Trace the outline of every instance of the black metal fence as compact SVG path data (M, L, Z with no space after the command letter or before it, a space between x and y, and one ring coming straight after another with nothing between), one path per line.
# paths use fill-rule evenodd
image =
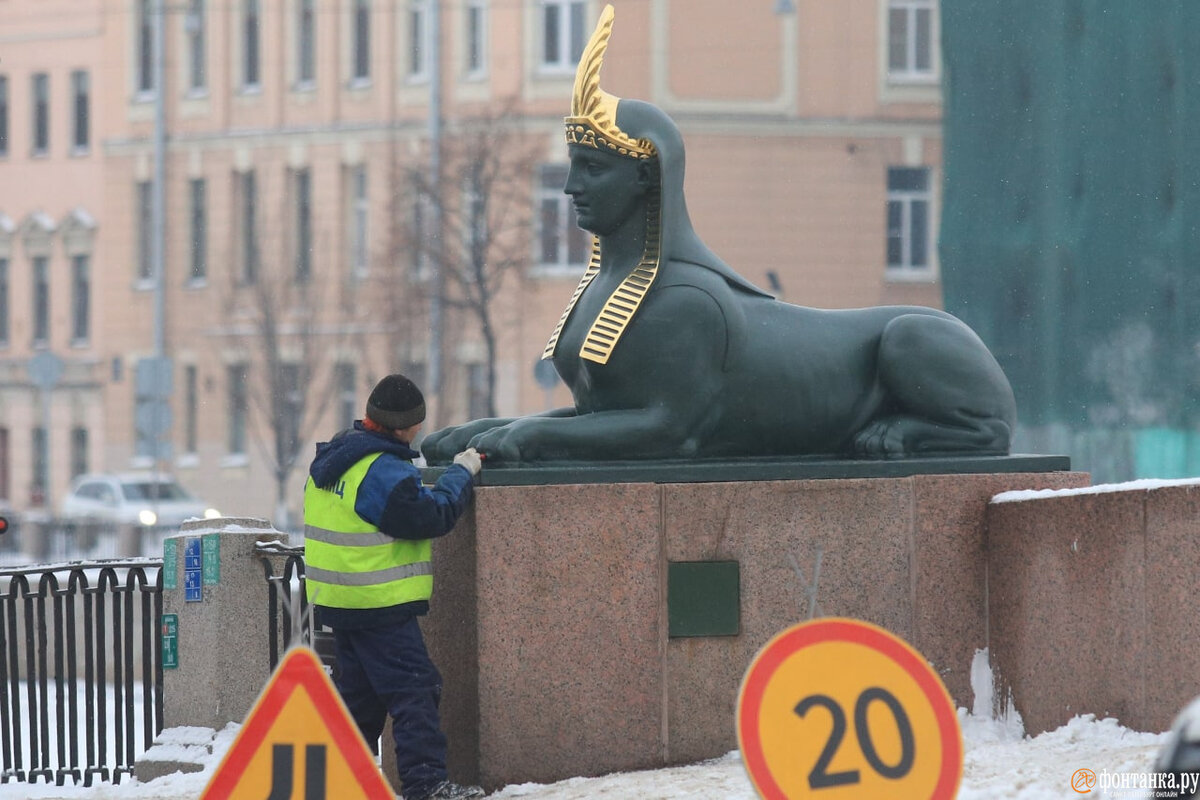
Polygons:
M331 632L314 626L309 618L309 606L306 599L304 549L272 543L259 545L258 550L268 585L269 649L270 669L275 670L281 656L293 643L296 638L316 651L326 670L331 676L336 667Z
M69 778L88 787L97 779L119 783L123 775L132 774L136 757L149 747L163 726L163 678L161 658L162 560L136 559L0 568L0 763L0 783L44 781L62 785Z

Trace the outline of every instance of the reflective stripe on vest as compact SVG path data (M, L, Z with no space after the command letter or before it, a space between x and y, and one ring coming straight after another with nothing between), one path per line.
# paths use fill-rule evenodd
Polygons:
M305 489L305 555L306 591L309 602L336 608L380 608L431 598L433 584L430 540L403 540L388 536L357 515L355 508L358 490L369 468L381 454L376 452L355 463L332 488L320 490L309 477Z

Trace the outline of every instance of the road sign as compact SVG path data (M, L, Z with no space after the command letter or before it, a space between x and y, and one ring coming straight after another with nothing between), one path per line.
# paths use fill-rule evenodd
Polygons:
M766 800L843 800L886 797L898 800L953 800L962 777L963 745L954 705L939 677L917 651L885 629L854 619L824 618L793 626L774 637L756 656L743 679L737 710L738 739L745 767L759 795Z
M374 758L324 670L315 651L305 646L289 649L252 708L234 742L202 794L201 800L260 800L267 797L303 797L307 800L395 800L396 796L383 777Z

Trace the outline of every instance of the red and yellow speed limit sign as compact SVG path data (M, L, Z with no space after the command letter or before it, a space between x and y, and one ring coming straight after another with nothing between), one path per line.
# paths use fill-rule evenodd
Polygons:
M743 679L737 710L738 739L745 767L759 795L766 800L886 798L922 800L953 800L961 780L964 747L954 705L939 677L916 650L886 630L855 619L827 618L796 625L775 636L756 656Z

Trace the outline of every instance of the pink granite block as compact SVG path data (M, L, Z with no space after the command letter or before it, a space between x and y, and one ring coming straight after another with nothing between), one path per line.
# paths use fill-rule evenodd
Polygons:
M1141 663L1146 654L1144 583L1144 503L1130 502L1124 492L1059 496L1015 502L993 503L988 510L990 656L1003 694L1008 689L1030 735L1059 727L1080 712L1119 718L1122 723L1137 727L1146 696Z
M1145 606L1146 646L1145 711L1138 728L1151 731L1166 730L1182 706L1200 694L1200 614L1197 589L1200 585L1200 486L1177 486L1146 491Z
M741 636L670 640L667 665L668 761L678 763L716 756L735 748L734 708L742 677L758 650L777 633L807 618L807 598L789 557L793 555L810 583L818 546L823 549L819 588L819 614L863 618L907 636L911 633L910 548L911 483L905 478L673 485L663 487L663 513L668 561L735 560L741 564Z
M1080 472L943 475L913 476L913 634L909 642L932 664L957 706L971 708L973 697L970 681L970 668L976 650L984 648L987 642L986 581L986 519L989 500L997 493L1017 489L1059 489L1090 485L1090 475Z
M482 488L478 493L476 507L480 779L486 787L526 781L546 782L574 776L661 765L663 748L663 644L665 640L665 591L660 532L660 489L652 483Z

